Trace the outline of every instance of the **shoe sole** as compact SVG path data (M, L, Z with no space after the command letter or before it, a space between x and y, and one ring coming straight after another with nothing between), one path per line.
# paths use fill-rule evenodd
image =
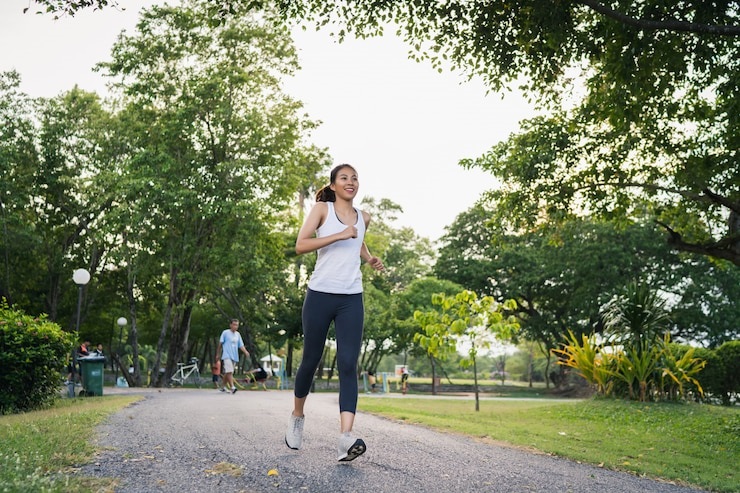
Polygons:
M357 439L354 443L348 450L346 456L342 457L337 460L341 461L351 461L362 455L366 450L366 445L362 439Z
M287 447L293 450L299 450L300 447L293 447L288 443L287 436L284 440Z

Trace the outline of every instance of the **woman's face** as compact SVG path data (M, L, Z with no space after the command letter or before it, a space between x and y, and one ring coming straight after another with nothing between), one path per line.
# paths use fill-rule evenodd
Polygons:
M335 193L336 197L345 200L352 200L357 194L359 187L359 180L356 172L351 166L345 166L338 171L335 180L330 187Z

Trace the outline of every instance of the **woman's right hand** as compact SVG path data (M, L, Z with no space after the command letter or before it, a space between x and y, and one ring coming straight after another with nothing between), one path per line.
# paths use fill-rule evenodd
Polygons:
M356 227L352 225L353 226L348 226L345 230L340 233L337 233L340 235L340 239L344 240L347 239L356 238L358 233Z

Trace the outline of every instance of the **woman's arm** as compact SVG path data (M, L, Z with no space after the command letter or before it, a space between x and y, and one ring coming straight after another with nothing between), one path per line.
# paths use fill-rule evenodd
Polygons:
M379 258L374 256L370 253L368 248L365 242L363 241L360 252L361 259L368 263L373 269L380 271L385 270L382 262ZM371 220L370 215L363 211L363 219L365 222L366 231L368 227Z
M319 238L315 236L316 230L323 224L329 208L325 202L318 202L311 210L300 230L297 239L295 248L296 254L302 254L312 252L335 242L346 239L357 237L357 229L353 226L348 226L342 232Z

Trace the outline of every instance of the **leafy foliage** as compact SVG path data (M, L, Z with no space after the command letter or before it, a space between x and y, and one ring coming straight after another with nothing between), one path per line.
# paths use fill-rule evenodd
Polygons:
M670 246L681 250L740 263L740 188L737 157L738 129L740 13L733 2L640 0L605 3L596 1L568 2L510 1L382 2L307 0L280 2L288 18L313 21L319 27L333 29L340 40L351 34L361 37L380 35L392 28L410 45L411 56L442 70L450 67L483 78L494 92L516 85L553 114L525 122L521 131L480 158L462 160L463 166L476 166L491 172L503 186L495 192L503 198L500 218L513 217L525 225L538 224L555 213L582 213L623 218L649 211L666 232Z
M570 331L564 348L553 349L553 353L561 357L559 364L575 369L585 380L596 387L596 391L601 395L610 396L614 382L613 378L615 374L617 360L614 354L603 350L604 346L597 343L593 334L589 335L582 334L580 342L574 332Z
M124 239L112 252L120 263L132 271L127 288L132 312L136 307L135 290L144 285L164 282L163 319L157 347L159 354L168 353L166 375L189 350L190 323L199 298L219 303L226 319L235 316L242 318L246 343L251 349L256 328L265 327L264 319L271 317L267 287L279 285L285 263L286 235L281 232L291 222L283 217L297 189L302 189L326 163L322 152L302 143L305 136L315 125L299 113L300 104L281 92L280 79L298 67L295 51L288 33L269 12L257 14L241 9L225 20L211 2L191 0L179 7L155 6L143 13L135 35L122 35L113 48L112 59L98 67L115 80L121 91L120 135L124 138L117 163L101 180L122 185L124 198L108 217L107 234ZM137 232L136 224L147 225Z
M701 350L700 357L706 358L707 362L705 370L697 378L709 395L718 400L724 405L737 405L740 394L740 341L727 341L713 351Z
M0 414L22 412L48 407L60 395L59 391L62 379L60 371L66 367L67 360L75 343L74 335L62 331L58 325L47 320L45 316L33 317L9 307L3 299L0 303L0 367L4 369L0 377Z
M699 357L695 357L696 349L692 347L684 348L669 343L667 336L664 341L661 365L663 369L661 374L660 391L663 395L667 395L669 399L673 399L677 396L685 397L688 388L692 389L697 396L704 396L704 390L698 378L699 373L703 371L707 364L706 360Z
M414 341L426 350L429 355L443 360L456 353L459 344L466 346L468 356L460 361L463 367L472 367L475 381L476 411L479 407L478 396L476 357L479 351L490 347L491 337L501 341L510 341L519 326L515 316L505 316L505 312L513 310L516 304L512 299L500 304L491 296L479 297L474 291L464 290L452 296L439 293L432 295L433 309L425 312L418 310L414 312L414 318L420 325L423 331L414 334Z
M694 348L679 354L670 343L670 336L665 330L668 325L668 317L664 307L665 302L644 284L632 283L627 289L625 295L613 298L605 307L603 315L608 336L604 343L596 344L594 335L584 336L580 343L572 332L561 348L552 351L560 357L558 364L575 368L590 383L595 385L598 393L604 396L614 392L642 402L654 399L669 399L674 400L687 397L686 387L690 386L699 396L703 395L703 390L696 376L706 365L706 361L694 357Z
M669 318L665 300L659 296L657 292L645 283L633 281L627 285L624 294L615 295L603 308L602 313L605 335L616 344L630 346L639 349L662 338L669 325Z

